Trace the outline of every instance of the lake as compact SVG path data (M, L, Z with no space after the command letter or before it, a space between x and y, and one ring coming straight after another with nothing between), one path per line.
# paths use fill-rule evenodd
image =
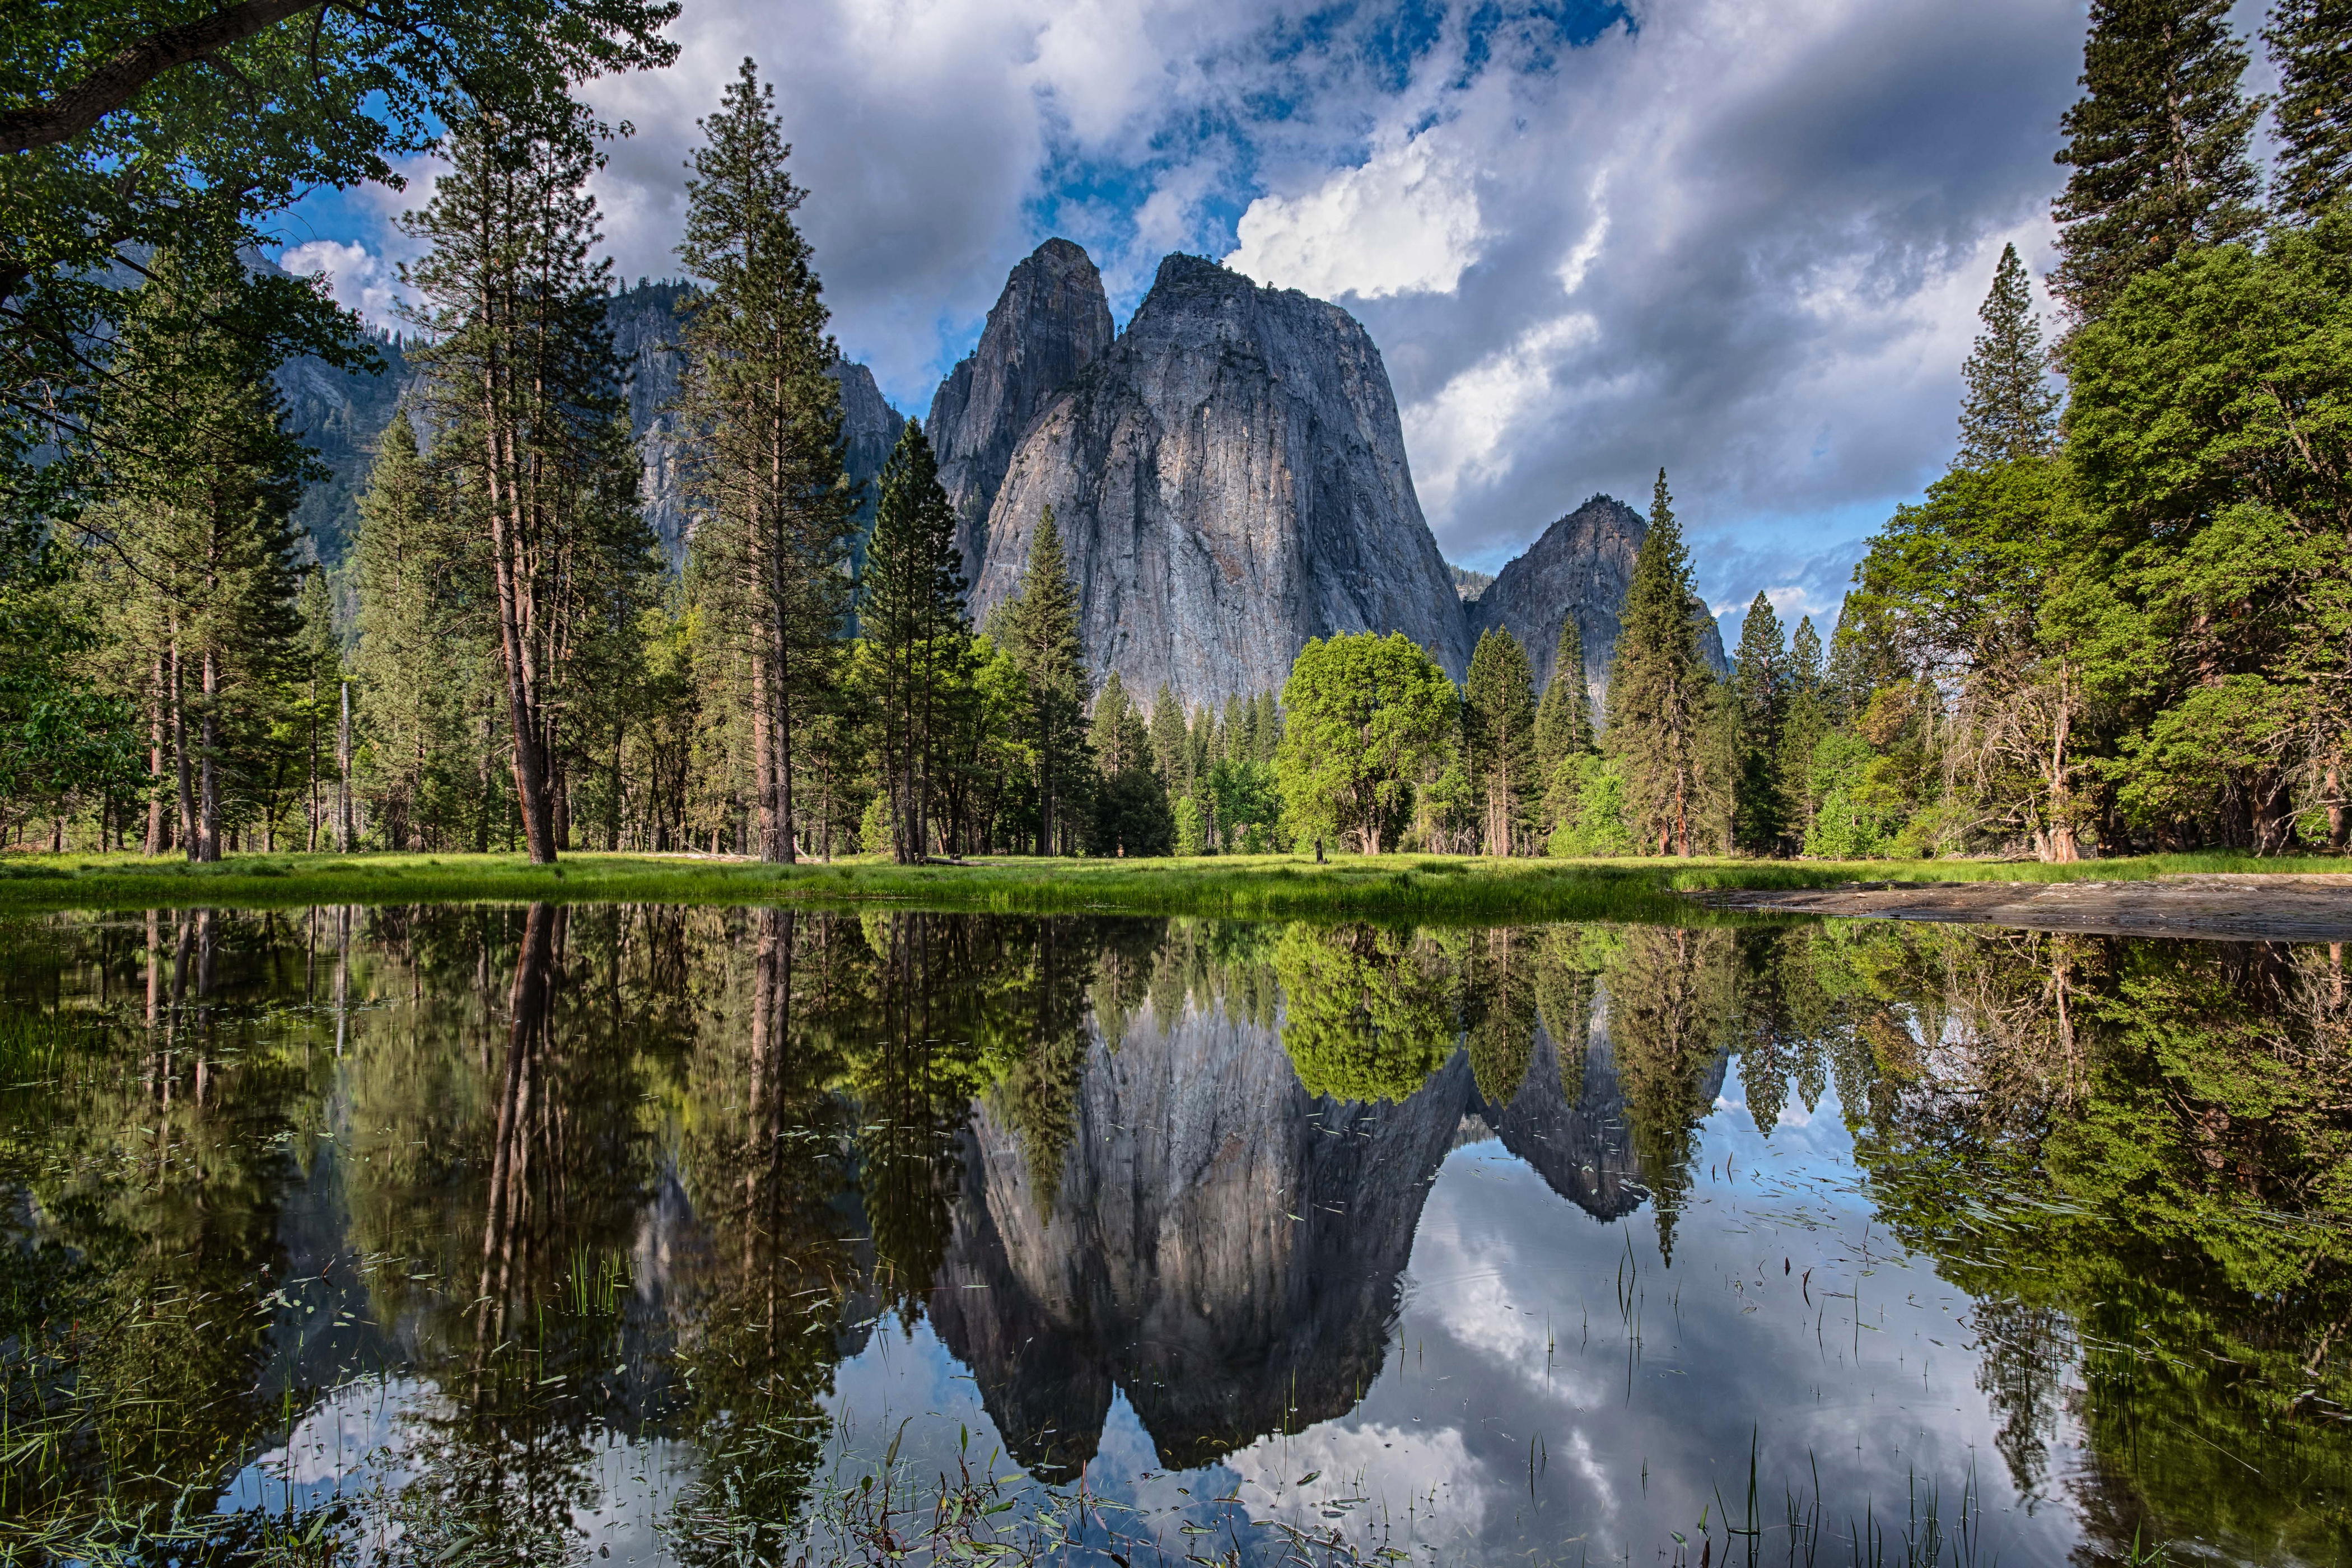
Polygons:
M475 906L79 915L1 922L0 1555L187 1563L893 1561L1633 1563L2343 1562L2352 1551L2352 1016L2341 948L2138 941L1871 922L1453 928L656 907Z

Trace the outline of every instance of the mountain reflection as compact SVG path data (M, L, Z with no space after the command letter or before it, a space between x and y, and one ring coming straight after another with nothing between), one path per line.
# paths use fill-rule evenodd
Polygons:
M1097 1458L1121 1395L1165 1468L1192 1468L1349 1414L1390 1365L1426 1197L1453 1149L1490 1134L1564 1200L1604 1224L1652 1210L1668 1266L1733 1077L1760 1135L1832 1105L1843 1114L1874 1222L1964 1292L2000 1462L2021 1495L2064 1498L2103 1553L2142 1537L2193 1535L2252 1556L2339 1556L2352 1539L2344 1328L2352 1309L2352 1023L2340 951L1876 927L1550 927L1463 931L1114 919L536 906L68 918L0 927L7 969L0 1176L9 1194L0 1305L7 1422L59 1458L0 1479L0 1531L22 1541L219 1490L363 1375L402 1381L383 1553L426 1558L458 1542L535 1561L572 1552L605 1492L610 1443L675 1443L684 1470L658 1528L685 1560L777 1553L828 1458L842 1367L877 1335L926 1329L966 1368L1009 1454L1040 1480L1068 1481Z

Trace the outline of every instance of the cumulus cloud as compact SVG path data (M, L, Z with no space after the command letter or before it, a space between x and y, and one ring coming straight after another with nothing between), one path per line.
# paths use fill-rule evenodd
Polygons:
M395 268L361 243L313 240L285 247L278 256L281 267L299 277L326 276L331 294L337 303L374 325L386 325L393 320L400 294Z
M1434 154L1431 139L1425 135L1384 151L1365 164L1336 173L1318 188L1294 198L1265 196L1254 201L1237 223L1239 247L1225 258L1227 265L1260 280L1273 279L1319 296L1374 300L1407 292L1453 292L1464 270L1475 261L1482 231L1475 185L1464 177L1467 171Z

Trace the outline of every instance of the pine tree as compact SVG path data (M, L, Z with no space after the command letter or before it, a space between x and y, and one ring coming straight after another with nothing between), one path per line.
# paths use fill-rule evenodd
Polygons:
M792 217L805 195L785 171L790 150L773 112L773 95L747 58L716 115L701 122L708 144L695 153L681 260L709 287L685 302L688 363L679 389L690 493L702 515L693 543L711 563L712 605L751 668L749 730L760 855L788 862L797 858L794 736L827 711L840 688L850 589L848 564L856 500L844 470L838 382L824 373L837 359L808 245Z
M889 817L894 858L901 863L919 862L928 852L932 766L942 721L942 703L961 668L970 637L952 510L938 479L935 459L919 422L909 420L881 476L874 533L868 547L859 619L867 651L880 752L878 762Z
M1171 796L1188 793L1192 782L1184 711L1169 684L1163 681L1155 696L1149 721L1153 763Z
M2310 221L2341 202L2352 186L2352 6L2344 0L2277 0L2263 34L2280 74L2280 90L2273 111L2279 149L2274 166L2273 205L2280 216Z
M1282 718L1275 694L1269 690L1260 692L1255 700L1257 710L1257 748L1254 760L1261 763L1271 764L1279 752L1282 731Z
M1649 524L1629 587L1612 666L1606 748L1623 771L1628 815L1636 840L1661 854L1689 856L1706 835L1712 804L1731 782L1719 776L1709 732L1717 685L1700 655L1688 559L1662 468L1654 490Z
M1984 327L1962 369L1967 394L1960 417L1961 441L1956 465L1978 467L2050 454L2054 449L2059 396L2045 382L2045 354L2032 301L2030 279L2012 245L2005 245L1990 289L1978 313Z
M1817 745L1832 722L1824 692L1825 674L1821 639L1807 616L1791 637L1788 668L1788 698L1775 765L1782 786L1782 801L1788 813L1782 827L1787 841L1801 845L1812 828L1819 801L1811 784L1811 762Z
M192 861L219 860L226 831L251 801L272 727L298 668L299 571L292 514L305 481L320 474L297 436L285 427L272 336L258 325L264 287L225 244L156 253L127 313L102 406L110 504L84 521L84 532L108 539L113 560L127 568L121 588L154 658L138 683L151 700L158 785L167 753L178 805L177 840Z
M2247 148L2262 106L2239 89L2248 54L2228 27L2229 0L2094 0L2081 84L2085 93L2061 119L2068 141L2056 158L2074 171L2053 210L2062 227L2053 288L2077 325L2101 317L2133 278L2164 265L2190 245L2224 243L2249 236L2259 226L2258 178Z
M1507 628L1495 628L1481 635L1468 670L1465 691L1464 737L1471 786L1480 805L1482 835L1487 854L1508 858L1524 840L1541 794L1535 740L1537 716L1530 666L1523 647Z
M597 481L606 428L622 407L606 307L611 265L588 259L600 237L586 182L601 164L583 110L563 124L520 125L487 114L458 127L450 139L451 171L438 178L431 203L403 219L404 232L433 247L403 275L422 300L413 315L431 342L415 354L435 419L467 453L473 489L485 510L512 775L524 838L534 864L555 860L562 810L561 696L552 689L566 626L558 602L576 557L582 498Z
M369 738L374 809L385 823L392 847L405 847L407 832L433 814L429 797L437 784L462 772L467 674L483 669L487 652L467 624L467 584L478 580L479 562L461 521L434 486L404 407L387 425L359 508L361 521L354 545L359 637L352 668L358 707Z
M1572 614L1564 619L1555 656L1552 677L1546 686L1537 713L1535 737L1538 766L1544 779L1549 780L1565 759L1591 751L1593 744L1590 696L1586 682L1580 630Z
M1790 698L1789 658L1783 631L1769 597L1760 591L1748 606L1734 666L1732 684L1738 730L1739 773L1735 842L1741 847L1760 855L1773 852L1785 834L1788 815L1780 768L1780 745Z
M1082 714L1091 692L1079 631L1078 591L1069 576L1064 547L1051 506L1045 508L1032 542L1019 590L1003 608L1003 640L1029 685L1031 732L1037 760L1036 795L1040 855L1054 854L1077 822L1066 810L1076 804L1081 786Z

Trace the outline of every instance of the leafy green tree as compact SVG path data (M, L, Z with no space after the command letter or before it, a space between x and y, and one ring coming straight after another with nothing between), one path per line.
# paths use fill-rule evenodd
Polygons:
M1285 930L1272 960L1284 996L1282 1042L1307 1092L1343 1101L1403 1101L1442 1067L1454 1047L1449 977L1441 960L1409 933L1360 924L1325 930L1297 923Z
M1153 701L1149 724L1154 766L1171 795L1187 793L1192 780L1186 715L1169 685L1163 681Z
M1602 858L1633 854L1639 847L1629 825L1625 783L1622 767L1615 759L1588 751L1564 759L1556 773L1552 801L1559 803L1557 825L1547 841L1547 854L1556 858Z
M1628 591L1612 666L1605 748L1622 772L1630 822L1638 843L1659 854L1691 855L1700 847L1725 839L1733 784L1723 742L1726 717L1717 683L1700 655L1688 559L1662 468L1655 486L1649 524Z
M1580 761L1595 751L1590 696L1584 668L1580 631L1573 616L1564 619L1550 679L1538 708L1535 734L1538 770L1544 785L1540 821L1548 845L1580 811L1579 788L1584 771Z
M876 711L880 772L894 857L901 863L918 863L929 851L933 766L941 731L944 704L961 670L970 637L952 511L938 479L936 462L918 422L908 421L883 472L860 608L867 689Z
M1544 786L1536 747L1537 711L1530 665L1523 647L1507 629L1496 628L1481 635L1467 673L1463 719L1465 758L1481 809L1481 831L1486 854L1507 857L1517 852L1535 826Z
M2273 205L2280 216L2311 222L2339 203L2352 187L2352 16L2336 0L2277 0L2271 9L2264 36L2279 71L2280 89L2273 110L2279 149L2273 162Z
M2061 117L2067 142L2056 158L2073 171L2053 211L2061 226L2060 257L2051 285L2077 324L2100 319L2133 278L2164 265L2190 247L2236 241L2257 229L2259 181L2247 147L2262 105L2241 93L2240 81L2249 56L2228 25L2229 0L2094 0L2084 53L2082 98Z
M1092 692L1078 626L1079 593L1071 579L1058 527L1049 505L1044 511L1031 542L1019 590L1000 608L999 635L1028 682L1031 708L1029 725L1036 764L1037 852L1042 856L1074 849L1084 825L1086 756L1084 710Z
M1934 485L1921 506L1901 508L1876 539L1860 570L1852 608L1904 668L1951 693L1943 735L1949 776L1969 805L1974 827L2023 837L2042 860L2076 860L2094 802L2084 788L2096 747L2085 743L2093 695L2083 656L2098 645L2084 626L2111 607L2099 539L2086 522L2067 469L2048 458L2027 458L1955 470Z
M90 474L84 435L97 412L106 355L131 300L105 280L110 268L207 241L232 250L267 240L257 221L312 188L398 182L397 162L437 144L438 132L489 104L523 118L552 116L575 84L604 73L668 64L678 46L660 36L678 8L643 0L404 0L354 8L315 1L63 0L15 14L0 40L0 153L9 169L0 223L0 483L27 514ZM373 358L321 297L280 290L245 325L268 336L274 359L311 353L344 367Z
M1456 722L1458 700L1454 686L1425 651L1400 632L1384 637L1365 633L1309 639L1294 663L1281 700L1286 719L1276 766L1288 822L1302 837L1346 837L1369 855L1392 844L1412 813L1413 784Z
M2030 279L2012 245L2005 245L1990 289L1978 313L1983 327L1962 370L1966 394L1960 417L1960 444L1957 466L1981 467L2026 458L2052 456L2055 449L2060 395L2048 385L2046 356L2033 305Z
M1754 853L1770 854L1781 845L1789 815L1778 763L1790 700L1788 658L1783 630L1769 595L1759 591L1747 611L1732 675L1732 694L1738 730L1739 768L1735 843Z
M794 805L795 739L835 704L841 684L851 591L848 566L856 501L844 468L838 383L824 373L837 361L808 246L792 216L804 196L784 168L789 151L773 111L773 94L747 58L716 115L700 122L708 143L694 153L681 260L707 287L687 300L680 405L692 496L704 516L692 544L712 561L710 605L742 646L751 676L749 728L759 852L764 859L794 861L801 830Z
M0 521L0 831L12 830L36 812L59 816L76 801L120 799L126 808L139 788L139 741L131 702L89 682L85 656L100 646L100 618L73 595L73 558L66 549L26 521Z
M1087 838L1092 852L1121 857L1171 854L1175 849L1176 822L1164 784L1153 768L1151 737L1142 713L1128 696L1118 672L1112 671L1096 699L1089 731L1089 744L1100 773L1094 793L1094 820Z
M2074 391L2069 426L2072 468L2115 567L2113 602L2090 605L2080 635L2094 681L2136 720L2123 736L2114 771L2121 810L2162 842L2216 842L2274 854L2294 842L2299 802L2333 810L2330 837L2344 842L2344 761L2352 700L2352 483L2346 479L2352 433L2352 215L2331 213L2308 227L2281 227L2260 253L2231 245L2197 251L2136 280L2070 353Z

